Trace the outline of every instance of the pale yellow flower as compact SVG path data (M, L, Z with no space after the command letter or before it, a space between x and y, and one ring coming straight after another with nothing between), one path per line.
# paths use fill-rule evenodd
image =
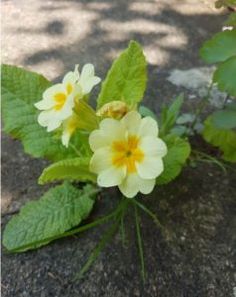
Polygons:
M97 182L101 187L107 187L118 186L123 195L129 198L134 197L139 191L144 194L150 193L153 189L155 185L155 179L164 171L162 158L167 154L167 148L164 142L158 136L158 129L157 122L150 117L146 117L142 119L139 113L135 111L131 111L124 116L121 120L109 119L105 119L100 122L99 129L92 132L89 138L90 147L94 153L90 162L90 170L98 175Z
M62 122L66 120L71 117L73 113L73 109L77 101L81 99L90 92L93 87L100 82L100 78L95 76L94 75L94 66L91 64L86 64L83 68L80 76L78 69L78 65L75 66L75 71L67 73L63 79L62 83L56 84L47 89L43 94L43 99L35 104L36 108L42 111L41 112L38 117L38 121L41 126L46 127L48 132L56 129L61 126Z

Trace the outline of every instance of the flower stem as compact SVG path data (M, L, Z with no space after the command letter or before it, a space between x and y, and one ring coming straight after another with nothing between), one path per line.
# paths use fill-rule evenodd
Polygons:
M133 203L135 204L150 216L158 226L162 229L163 227L160 222L156 215L147 208L146 206L134 199L133 198Z
M140 223L140 219L138 213L137 207L134 203L135 222L136 226L137 240L139 252L140 257L141 269L141 273L143 281L144 283L146 275L145 268L144 256L143 249L143 244L141 234Z
M103 249L106 245L111 239L115 233L119 225L119 220L116 220L105 233L102 237L100 241L91 253L88 259L78 274L75 275L74 280L80 279L82 278L84 274L90 267L97 258Z

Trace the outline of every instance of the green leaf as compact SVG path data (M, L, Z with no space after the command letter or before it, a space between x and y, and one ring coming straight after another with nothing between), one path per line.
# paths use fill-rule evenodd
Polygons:
M35 108L33 104L42 99L42 93L51 85L49 81L40 75L14 66L6 65L2 65L2 109L4 125L4 131L14 137L21 140L24 147L25 152L35 157L44 157L55 161L70 157L75 157L78 155L73 148L66 149L62 144L60 139L52 133L48 133L45 128L41 127L37 122L37 118L39 111ZM80 136L73 137L74 143L78 150L81 145Z
M227 31L220 32L214 35L213 38L205 42L200 50L200 55L203 60L208 63L211 63L222 62L235 55L236 55L236 30L225 30Z
M147 117L148 116L152 118L157 121L157 117L155 113L151 110L148 108L144 106L140 106L139 108L139 112L143 117Z
M97 108L101 108L103 105L112 101L119 100L125 102L129 106L134 106L142 100L146 85L147 78L146 63L145 57L142 50L141 46L135 41L131 41L128 48L114 61L111 68L108 72L107 76L105 80L102 84L102 88L98 98L98 104Z
M222 129L215 127L212 120L212 116L209 116L205 121L204 123L203 138L208 142L214 146L218 147L223 153L223 159L227 161L234 162L236 162L236 132L232 130L228 129Z
M213 81L217 83L219 89L226 92L230 95L232 96L236 96L236 55L235 55L219 65L213 76ZM235 34L235 38L236 40L236 36Z
M162 174L157 178L156 183L159 185L168 183L177 177L180 173L186 161L189 156L191 149L189 142L177 136L173 135L168 135L162 140L164 140L167 146L168 150L167 155L163 158L164 164L164 170Z
M21 209L20 213L11 219L6 226L3 236L3 244L9 251L16 252L20 252L37 248L50 242L57 236L62 234L66 231L78 225L84 219L88 216L92 209L94 202L94 196L97 191L93 186L89 185L80 190L65 182L64 184L51 189L47 192L37 201L33 201L28 203Z
M236 110L224 109L226 110L221 110L216 112L211 115L212 117L212 124L216 127L222 129L231 129L236 127Z
M68 159L59 161L44 169L43 172L39 178L39 184L46 184L44 183L55 181L68 179L71 180L77 180L83 182L89 181L96 182L96 175L90 172L89 169L89 163L90 159L88 158L75 158L71 159Z
M180 110L184 101L184 97L183 94L180 94L174 101L170 106L168 109L168 107L164 107L162 110L161 117L161 122L160 135L163 136L168 134L169 132L174 126L178 117Z
M178 118L177 117L176 124L183 125L181 124L191 123L195 120L196 116L194 114L190 113L185 113L181 114Z

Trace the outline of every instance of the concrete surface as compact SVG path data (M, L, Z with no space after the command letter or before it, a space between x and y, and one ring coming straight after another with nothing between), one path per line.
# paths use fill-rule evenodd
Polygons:
M195 168L186 168L179 178L168 186L157 188L150 197L142 198L159 216L166 229L165 235L161 233L146 216L142 216L142 227L145 240L145 256L148 275L147 282L143 284L140 277L138 256L136 247L132 212L127 219L128 246L123 248L118 234L83 279L75 284L71 279L79 270L92 248L98 240L104 227L98 228L93 231L55 242L39 250L17 255L10 255L3 251L2 264L2 297L72 297L119 296L201 297L219 297L234 296L236 284L235 279L235 194L236 172L230 169L226 175L217 167L201 163ZM148 62L149 83L145 97L145 103L159 113L161 104L178 94L183 88L172 85L167 79L173 69L187 69L204 66L198 56L198 50L204 40L221 28L224 16L213 8L213 1L191 0L187 1L169 0L150 1L106 0L97 1L91 0L43 0L2 0L3 30L2 47L2 60L6 63L20 65L43 74L54 81L58 80L77 63L81 65L88 62L95 64L97 74L104 78L113 58L126 47L129 40L134 39L142 43ZM21 144L3 135L2 144L2 175L3 227L10 218L25 202L40 196L48 188L38 186L36 181L47 162L30 158L23 153ZM92 215L92 219L110 210L119 198L118 192L112 188L103 192ZM191 100L187 101L184 109L189 110L193 104ZM96 88L94 97L100 89Z

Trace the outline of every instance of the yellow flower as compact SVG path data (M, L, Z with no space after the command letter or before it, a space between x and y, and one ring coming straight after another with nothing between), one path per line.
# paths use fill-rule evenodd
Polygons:
M67 73L63 79L62 83L56 84L47 89L43 94L43 99L35 104L35 107L42 111L41 112L38 117L38 121L41 126L46 127L48 132L56 129L61 126L62 122L66 120L71 117L73 113L73 109L77 101L81 99L90 92L93 87L100 82L100 78L95 76L94 75L94 66L91 64L86 64L83 68L80 76L78 69L78 65L75 66L75 71Z
M98 175L97 180L98 186L107 187L118 186L123 195L129 198L134 197L139 191L144 194L150 193L153 189L155 185L155 179L164 171L162 158L167 154L167 148L165 144L158 136L158 127L156 121L150 117L146 117L142 119L139 113L135 111L131 111L124 116L121 120L109 119L105 119L100 122L99 129L92 132L89 138L89 143L91 148L94 153L90 162L90 170Z

